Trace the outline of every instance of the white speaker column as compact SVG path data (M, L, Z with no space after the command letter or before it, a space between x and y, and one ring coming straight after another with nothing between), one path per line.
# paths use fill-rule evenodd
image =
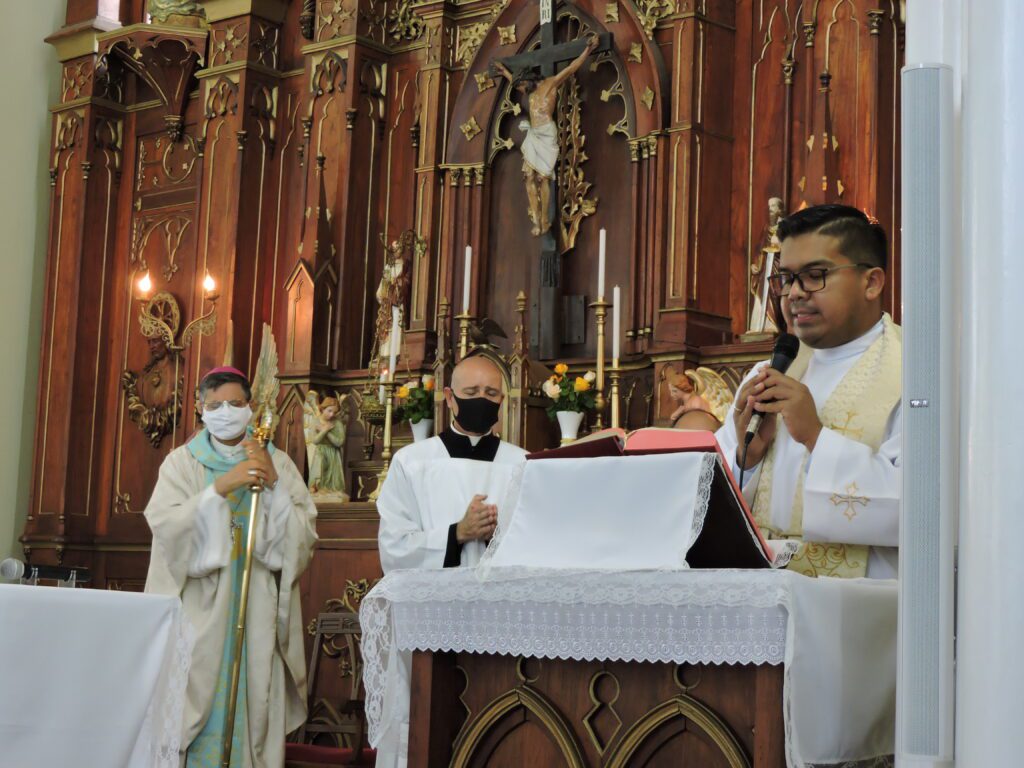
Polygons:
M897 750L902 765L930 766L946 764L953 759L954 656L954 561L958 450L957 352L958 324L954 308L955 287L959 277L952 222L954 161L952 68L945 65L909 65L902 71L902 319L904 338L903 397L903 501L900 524L900 611L899 620Z

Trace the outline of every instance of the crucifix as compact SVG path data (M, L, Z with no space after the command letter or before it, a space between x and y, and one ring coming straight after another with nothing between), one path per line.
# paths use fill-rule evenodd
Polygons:
M532 318L531 355L543 359L553 359L560 354L562 317L561 296L562 273L560 248L553 228L558 208L557 185L558 137L554 117L558 88L576 72L591 54L612 49L612 35L605 33L561 44L555 44L554 0L540 0L541 46L536 50L494 61L492 70L510 80L513 89L529 98L529 120L526 137L521 146L524 158L523 168L532 224L532 234L540 239L540 269L539 290ZM567 62L568 66L557 72L558 66Z

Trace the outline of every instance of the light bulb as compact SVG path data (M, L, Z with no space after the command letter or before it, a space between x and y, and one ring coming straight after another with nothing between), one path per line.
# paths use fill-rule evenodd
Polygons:
M140 291L143 295L147 295L152 289L152 283L148 270L139 280L137 284Z
M204 291L208 294L212 293L216 289L216 284L214 280L211 275L207 273L204 279L203 284Z

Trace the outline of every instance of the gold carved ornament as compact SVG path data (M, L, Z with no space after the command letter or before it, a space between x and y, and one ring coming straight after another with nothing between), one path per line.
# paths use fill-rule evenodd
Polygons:
M482 132L482 129L476 120L475 116L471 116L470 119L461 125L460 129L467 141L471 141Z
M420 39L424 34L426 27L425 21L413 12L411 0L402 0L387 14L387 24L386 28L389 35L396 43L407 42L414 42Z
M151 357L141 372L127 370L122 373L121 385L126 396L128 416L146 436L151 446L157 449L165 437L171 433L181 416L183 377L178 376L179 353L172 344L180 326L180 310L172 294L161 292L149 299L143 306L140 318L144 335L148 337Z
M178 339L181 315L177 300L168 292L160 292L150 298L146 298L152 285L148 270L138 284L144 296L140 301L139 323L142 334L150 341L151 359L141 376L129 370L122 372L122 389L125 391L130 419L145 433L152 446L157 448L164 437L174 432L180 419L183 383L180 376L181 355L191 342L195 334L211 336L216 326L216 304L219 297L215 292L215 283L208 274L203 282L204 299L210 302L210 311L187 324ZM171 392L167 394L165 376L173 369ZM159 385L146 379L146 375L158 377Z
M559 147L559 167L558 178L560 209L559 220L562 254L574 248L582 220L594 214L597 207L597 199L586 197L593 184L585 180L582 165L589 159L584 149L586 138L582 131L580 89L578 79L573 75L558 92L557 124Z

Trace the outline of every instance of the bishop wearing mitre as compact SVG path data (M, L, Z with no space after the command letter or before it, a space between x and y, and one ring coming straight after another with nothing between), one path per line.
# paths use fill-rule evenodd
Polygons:
M263 486L257 526L230 765L245 768L278 768L283 765L285 735L302 724L306 716L306 671L298 581L310 560L314 543L316 510L301 475L289 457L269 444L265 449L249 437L251 386L242 371L226 367L211 370L199 384L199 402L204 428L189 442L168 454L144 515L154 535L146 591L179 597L196 635L186 693L180 761L185 768L219 768L229 695L233 636L237 622L252 484Z
M499 505L504 501L511 482L525 458L525 451L493 435L504 396L502 375L493 362L482 356L471 356L461 361L452 372L451 386L443 390L455 423L439 435L404 447L393 458L377 504L380 517L379 552L384 573L399 569L435 569L477 565L496 528ZM405 696L405 711L385 713L384 729L378 747L377 765L381 768L405 765L407 759L409 718ZM389 669L387 686L408 686L412 654L398 654L396 669Z

